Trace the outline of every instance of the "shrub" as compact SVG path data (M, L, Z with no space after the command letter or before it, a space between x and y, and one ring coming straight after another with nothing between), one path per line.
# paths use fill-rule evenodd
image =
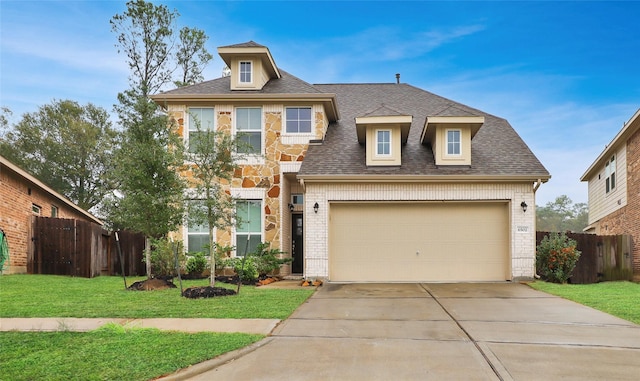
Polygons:
M259 276L265 276L280 268L281 265L291 262L293 258L278 258L278 256L285 253L277 249L268 249L270 244L266 242L258 244L255 252L250 253L250 257L254 258L256 266Z
M162 238L160 239L153 239L151 243L152 244L151 253L151 261L152 273L156 276L170 276L177 275L175 261L175 250L178 249L178 256L179 264L184 263L185 256L183 252L181 241L172 242L167 238Z
M544 237L540 244L536 248L536 266L538 274L545 280L556 283L566 283L571 274L574 269L581 252L576 249L577 244L576 241L569 238L563 233L551 233Z
M206 257L203 252L197 252L189 257L186 263L186 272L191 275L195 275L202 274L208 266L208 262Z
M241 257L237 257L231 258L227 260L227 265L233 268L236 274L240 276L243 282L254 282L259 279L259 274L256 267L255 259L247 254L247 258Z

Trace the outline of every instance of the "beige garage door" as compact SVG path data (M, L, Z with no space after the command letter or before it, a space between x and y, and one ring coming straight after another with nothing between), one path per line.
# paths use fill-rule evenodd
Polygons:
M329 276L331 281L376 282L448 281L502 281L510 278L508 206L507 202L449 202L427 203L361 203L330 203L329 250Z

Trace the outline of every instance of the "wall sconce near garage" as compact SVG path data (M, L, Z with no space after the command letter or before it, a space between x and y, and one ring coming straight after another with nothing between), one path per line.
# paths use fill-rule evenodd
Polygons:
M314 212L317 214L319 209L319 205L316 201L313 207Z
M526 213L528 206L526 203L527 202L522 201L520 205L524 213L525 211Z

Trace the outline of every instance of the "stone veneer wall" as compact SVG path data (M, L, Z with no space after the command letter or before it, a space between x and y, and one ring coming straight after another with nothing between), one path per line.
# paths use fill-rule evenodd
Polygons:
M375 201L382 200L421 201L444 200L452 201L495 200L505 200L510 201L511 270L513 279L533 279L535 271L535 197L532 184L527 183L505 184L423 184L418 183L402 184L319 184L307 182L305 197L305 277L329 277L328 229L329 223L329 202L334 201ZM523 212L520 205L523 200L529 205L527 212ZM312 207L316 201L319 205L319 212L315 214Z
M287 205L289 201L288 196L291 190L283 190L283 172L281 168L281 163L291 163L302 162L307 151L309 139L322 139L328 123L324 115L321 105L314 105L315 127L314 133L306 138L299 139L302 143L282 144L284 105L262 105L264 130L263 129L264 156L257 160L241 164L236 170L230 183L225 183L225 190L234 196L246 194L257 195L257 189L262 196L263 204L263 241L270 242L272 248L284 249L291 246L282 241L291 235L283 233L282 228L290 225L283 222L283 216L289 216ZM217 121L217 131L233 133L233 105L214 105ZM178 123L178 132L183 136L185 127L186 111L186 106L171 106L168 113ZM233 245L232 229L224 231L218 230L216 234L216 242L225 245ZM189 172L185 171L183 175L189 179Z
M627 164L627 205L599 220L596 224L596 234L603 235L614 235L627 234L632 236L633 247L632 249L634 280L640 280L640 129L628 139L626 148Z

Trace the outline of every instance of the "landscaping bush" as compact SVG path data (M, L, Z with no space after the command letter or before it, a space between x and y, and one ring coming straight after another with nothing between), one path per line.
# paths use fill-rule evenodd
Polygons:
M278 258L283 252L278 249L269 249L270 244L266 242L259 243L255 251L247 254L246 258L240 257L231 258L226 261L225 265L233 268L236 273L242 277L243 281L255 281L262 277L264 277L279 269L281 265L292 262L292 258Z
M208 262L206 257L203 252L197 252L188 258L186 265L186 272L191 275L199 275L203 273L208 266Z
M581 252L576 249L577 244L575 240L569 238L563 233L551 233L542 239L541 243L536 248L536 266L538 274L545 280L556 283L566 283L575 267Z
M258 280L259 274L256 267L256 263L254 258L248 255L246 258L242 257L237 257L231 258L227 260L227 266L232 267L237 275L240 276L243 282L254 282Z
M167 238L162 238L158 239L153 239L151 243L152 244L151 255L151 265L153 274L158 277L163 277L177 275L175 263L175 251L177 247L179 264L184 263L185 255L183 252L181 241L172 242Z

